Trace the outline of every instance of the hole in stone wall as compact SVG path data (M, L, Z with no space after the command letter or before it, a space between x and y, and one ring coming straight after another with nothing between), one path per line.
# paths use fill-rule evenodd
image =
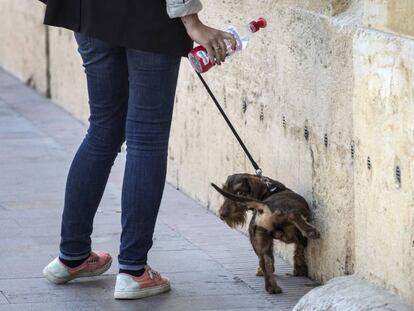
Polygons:
M354 159L355 155L355 146L353 142L351 142L350 148L351 154L351 158Z
M397 187L397 188L401 187L401 169L399 165L398 164L395 168L395 180Z
M242 109L243 113L246 113L247 109L247 100L244 98L243 97L242 104Z
M259 117L260 121L263 121L264 119L264 109L263 105L261 105L260 110L260 116Z
M304 130L304 136L307 141L309 138L309 130L307 125L305 125Z
M325 134L324 137L324 143L325 147L328 147L328 134Z
M367 162L367 167L370 171L372 167L372 165L371 160L369 156L368 155Z

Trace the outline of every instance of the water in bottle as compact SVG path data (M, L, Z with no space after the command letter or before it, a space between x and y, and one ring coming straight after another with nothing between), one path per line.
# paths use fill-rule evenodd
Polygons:
M226 54L226 58L243 49L246 48L249 41L251 37L254 33L267 26L267 22L265 18L261 17L252 21L248 24L240 27L230 26L224 31L231 33L234 37L236 41L236 47L233 51L229 42L226 42L227 48ZM188 56L191 64L196 71L200 73L204 73L210 69L214 66L210 59L206 49L202 46L197 46L191 50Z

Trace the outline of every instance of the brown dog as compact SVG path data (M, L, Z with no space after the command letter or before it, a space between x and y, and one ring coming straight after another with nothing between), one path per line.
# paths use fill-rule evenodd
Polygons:
M266 291L272 294L281 293L282 289L278 286L274 274L273 238L289 244L295 242L294 263L294 275L307 275L308 270L304 253L307 243L307 238L315 239L319 238L319 232L308 222L310 214L309 207L305 199L291 190L281 183L268 178L249 174L235 174L229 176L222 189L212 183L215 189L226 198L219 211L220 217L232 228L245 224L248 210L253 210L253 215L249 227L250 240L259 260L259 265L257 275L264 275Z

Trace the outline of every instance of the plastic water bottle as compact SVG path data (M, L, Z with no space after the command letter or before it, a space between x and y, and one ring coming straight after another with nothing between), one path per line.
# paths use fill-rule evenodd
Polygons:
M267 26L267 22L265 18L261 17L252 21L248 24L240 27L230 26L224 31L231 33L234 37L237 44L235 49L233 50L230 43L226 41L227 49L226 54L226 58L241 50L246 48L249 41L251 37L254 33ZM214 66L211 62L208 54L206 49L202 46L194 47L188 55L189 60L193 67L197 72L202 73L206 72Z

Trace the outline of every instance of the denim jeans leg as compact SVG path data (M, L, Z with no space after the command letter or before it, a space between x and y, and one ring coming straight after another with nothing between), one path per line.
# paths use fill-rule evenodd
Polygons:
M127 157L122 190L122 228L120 252L118 257L120 269L137 270L142 269L147 262L147 255L152 245L153 234L166 178L167 157L169 136L178 74L181 58L128 49L127 54L129 77L129 97L126 128Z
M86 135L75 156L71 165L67 179L63 214L61 228L60 256L64 259L72 260L81 259L87 257L91 250L91 236L93 228L93 220L104 191L111 168L125 138L125 124L128 101L128 72L125 48L114 46L98 40L76 33L75 37L78 44L78 50L82 58L87 80L90 110L89 125Z

